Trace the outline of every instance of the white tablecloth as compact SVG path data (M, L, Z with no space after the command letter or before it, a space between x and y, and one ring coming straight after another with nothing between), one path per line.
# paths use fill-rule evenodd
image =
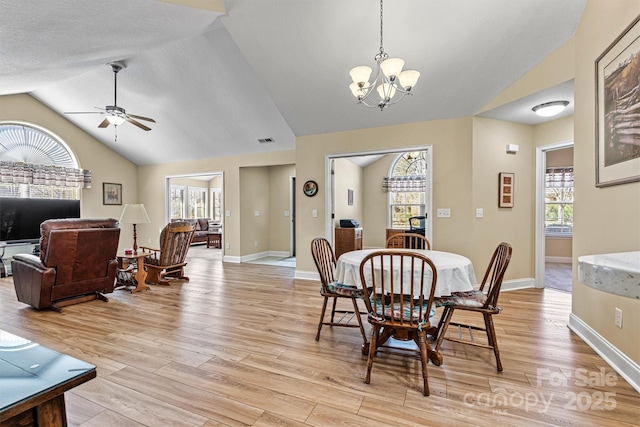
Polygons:
M435 297L451 295L452 292L457 292L473 290L476 283L477 283L472 263L469 259L461 255L445 252L430 250L383 249L394 251L401 252L410 251L420 253L431 259L435 266L437 271L437 277ZM360 265L365 256L371 253L382 249L368 249L343 253L337 261L336 274L336 280L341 283L348 285L352 285L362 288L359 270ZM424 277L430 281L432 272L428 271L429 277ZM394 263L394 268L399 268L399 263ZM396 277L398 272L393 272Z

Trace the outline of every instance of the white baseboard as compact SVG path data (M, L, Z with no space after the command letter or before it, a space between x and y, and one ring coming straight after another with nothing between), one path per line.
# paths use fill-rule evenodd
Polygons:
M268 254L268 256L278 257L283 258L287 258L291 256L291 253L288 251L269 251Z
M637 391L640 393L640 366L615 347L583 321L572 313L569 318L568 327L584 341L607 363L633 387Z
M572 258L570 257L560 257L546 256L545 258L545 262L554 263L571 264L572 262Z
M319 275L317 271L305 271L297 270L296 269L294 278L296 279L307 280L320 281L320 279Z
M241 258L236 256L232 256L224 255L222 259L223 262L236 263L241 263Z
M258 259L266 257L275 257L286 258L290 256L290 252L286 251L264 251L262 252L256 253L243 256L239 258L239 262L249 262ZM226 256L225 259L226 262Z
M269 256L270 256L269 251L262 251L264 252L260 252L247 255L243 256L240 258L240 262L247 262L262 258Z
M535 287L535 278L523 278L521 279L515 279L503 281L501 288L501 291L508 291L520 289L531 288Z

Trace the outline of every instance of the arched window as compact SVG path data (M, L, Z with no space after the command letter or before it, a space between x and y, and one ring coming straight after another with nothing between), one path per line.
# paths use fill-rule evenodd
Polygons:
M78 163L64 142L52 134L35 126L21 123L0 123L0 197L60 199L80 199L80 188L91 188L91 171L78 169Z
M409 228L409 218L426 214L427 171L428 163L426 150L400 154L390 168L390 175L383 180L383 190L389 192L389 215L391 228Z

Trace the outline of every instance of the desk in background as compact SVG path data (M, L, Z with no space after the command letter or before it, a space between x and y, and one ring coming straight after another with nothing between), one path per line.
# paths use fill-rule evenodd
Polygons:
M338 259L343 253L362 249L362 228L358 227L354 228L343 227L345 228L335 228L335 255Z

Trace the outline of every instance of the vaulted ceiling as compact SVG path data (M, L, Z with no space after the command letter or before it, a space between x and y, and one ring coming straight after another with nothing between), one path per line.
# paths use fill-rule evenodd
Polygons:
M0 95L28 93L138 165L296 148L294 139L299 136L472 115L574 35L587 0L388 0L384 5L384 49L392 56L404 57L407 67L422 73L412 96L383 111L357 105L347 86L351 83L348 70L357 65L372 65L380 44L379 1L309 0L108 0L0 0L3 23L0 30ZM536 103L567 98L571 103L565 114L573 113L573 84L568 82L482 115L529 124L540 122L529 109ZM148 133L128 123L116 127L97 128L104 117L99 114L63 114L67 112L96 111L114 102L114 77L108 62L122 61L127 67L118 73L117 104L131 114L155 118ZM259 143L262 138L272 138L273 142Z

